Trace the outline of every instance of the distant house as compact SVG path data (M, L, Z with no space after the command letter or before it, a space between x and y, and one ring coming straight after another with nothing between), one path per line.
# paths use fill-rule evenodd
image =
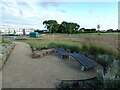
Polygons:
M11 34L16 35L28 35L29 33L34 31L34 28L28 27L19 26L11 25L0 25L0 29L2 34L9 35Z

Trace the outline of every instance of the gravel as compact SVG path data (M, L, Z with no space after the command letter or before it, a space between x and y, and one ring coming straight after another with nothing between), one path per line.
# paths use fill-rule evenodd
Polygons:
M61 80L65 79L72 79L74 80L88 78L94 77L96 75L96 71L94 70L86 71L84 72L80 71L80 66L77 62L73 62L69 60L59 58L61 57L55 53L46 56L42 58L35 59L31 58L32 52L29 45L25 43L16 42L15 44L16 44L14 49L8 59L2 71L2 87L5 88L55 88L57 83Z
M14 47L14 43L10 44L2 44L4 45L0 44L0 70L1 70L5 63L10 53Z

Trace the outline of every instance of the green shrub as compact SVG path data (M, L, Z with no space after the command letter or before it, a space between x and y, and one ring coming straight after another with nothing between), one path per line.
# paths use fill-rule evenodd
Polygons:
M74 45L75 46L71 45L70 45L58 43L57 43L52 42L48 44L47 47L48 48L60 48L69 49L75 51L79 51L80 48L79 47Z
M113 61L114 57L113 57L109 55L103 54L99 54L97 55L96 56L96 62L97 62L103 66L103 67L107 67L110 66Z
M107 69L106 73L105 73L101 70L97 71L98 75L97 73L98 80L102 80L100 81L103 82L103 86L104 84L103 88L116 88L116 89L120 88L120 77L118 73L120 72L118 71L117 70L118 66L117 69L114 63L111 63L111 68L110 65Z
M51 42L52 43L47 43L49 44L45 47L50 48L57 48L59 46L55 43Z

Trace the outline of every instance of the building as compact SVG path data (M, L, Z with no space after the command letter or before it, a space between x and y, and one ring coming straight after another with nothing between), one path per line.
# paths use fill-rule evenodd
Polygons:
M29 36L35 38L37 38L41 35L37 32L30 32Z
M27 35L31 32L34 32L35 29L30 27L25 27L19 26L5 25L1 25L0 28L0 32L3 34L8 34L21 35Z

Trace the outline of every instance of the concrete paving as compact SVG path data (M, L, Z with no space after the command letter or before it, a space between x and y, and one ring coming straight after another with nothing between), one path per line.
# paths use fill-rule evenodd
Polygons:
M29 45L25 43L17 42L15 42L15 47L9 57L2 71L2 88L55 88L56 84L60 81L58 80L67 79L80 79L94 77L96 72L94 71L95 70L89 71L84 72L80 71L80 66L78 63L74 62L68 60L60 59L59 55L58 55L55 53L46 56L42 58L35 59L31 58L32 51L31 50Z

